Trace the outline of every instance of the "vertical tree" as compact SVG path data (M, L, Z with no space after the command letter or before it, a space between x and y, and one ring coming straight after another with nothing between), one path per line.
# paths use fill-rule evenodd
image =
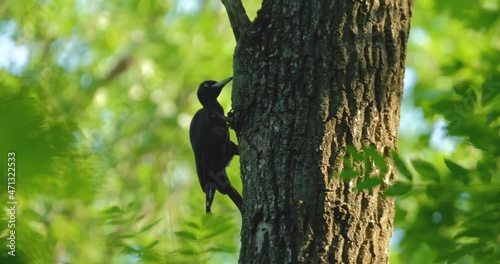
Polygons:
M255 20L250 22L240 1L223 0L237 41L234 57L233 114L232 124L239 140L241 157L241 173L244 185L245 211L243 218L240 263L387 263L389 242L392 232L394 205L393 199L383 196L384 192L394 181L396 173L390 154L396 150L408 35L413 0L363 1L270 1L264 0Z

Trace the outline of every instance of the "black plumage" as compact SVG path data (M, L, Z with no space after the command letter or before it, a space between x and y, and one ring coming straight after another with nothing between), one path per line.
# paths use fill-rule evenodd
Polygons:
M216 190L223 194L227 194L236 205L241 212L243 209L243 200L241 196L231 184L225 170L226 167L230 162L234 155L239 155L238 146L230 140L229 129L224 113L224 109L217 100L217 98L225 84L233 79L230 77L219 82L213 81L205 81L199 87L197 93L198 98L203 108L197 111L191 122L190 129L190 139L195 158L198 177L202 189L206 194L206 212L210 213L212 204Z

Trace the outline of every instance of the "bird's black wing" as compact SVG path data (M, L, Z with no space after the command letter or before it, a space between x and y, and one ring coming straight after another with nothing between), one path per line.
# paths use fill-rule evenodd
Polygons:
M215 113L210 113L210 127L209 140L207 151L207 155L210 157L208 165L209 171L209 175L214 182L221 188L229 182L225 173L226 162L227 148L226 144L228 135L228 128L223 116Z
M241 196L231 184L225 169L234 155L238 152L237 145L230 141L229 134L229 129L226 121L223 115L217 114L211 114L211 121L210 146L209 148L211 153L215 155L211 157L210 168L210 178L217 184L219 192L223 194L227 194L236 205L241 212L243 209L243 200Z
M214 198L215 190L228 195L241 211L243 207L243 200L240 194L234 188L231 184L227 175L225 169L234 154L238 152L237 146L229 140L229 130L223 114L205 109L200 109L192 119L190 127L190 139L195 158L197 172L201 187L206 195L206 212L210 213L210 208Z
M195 158L197 172L200 184L205 193L205 186L208 181L207 173L208 167L208 157L205 157L209 142L210 126L210 117L208 111L204 109L199 109L196 113L193 118L190 125L190 139Z

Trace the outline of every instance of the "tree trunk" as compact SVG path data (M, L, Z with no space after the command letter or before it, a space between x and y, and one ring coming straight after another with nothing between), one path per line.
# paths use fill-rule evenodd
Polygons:
M396 173L389 154L396 149L405 64L406 45L408 37L413 0L400 0L335 1L327 0L277 1L264 0L256 19L244 30L239 29L238 43L234 54L233 123L240 146L245 211L243 217L240 263L388 263L394 211L394 200L382 194L394 181ZM373 160L359 161L347 150L351 148L361 151L370 146L383 156L386 168ZM371 189L360 190L356 188L365 178L382 178L381 184ZM354 177L341 177L346 170L354 171Z

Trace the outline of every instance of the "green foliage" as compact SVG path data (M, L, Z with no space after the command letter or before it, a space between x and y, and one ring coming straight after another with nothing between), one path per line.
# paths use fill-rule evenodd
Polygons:
M357 190L371 189L383 182L382 177L388 172L387 161L374 147L367 147L362 150L358 150L353 146L347 146L347 154L344 158L343 163L344 167L339 177L344 180L348 180L353 179L359 176L364 176L359 178L357 185Z
M400 154L410 160L415 175L405 167L400 158L395 161L402 180L409 179L413 185L411 191L397 198L397 212L395 224L398 243L393 247L392 263L494 263L500 259L500 247L498 241L500 230L499 212L500 182L500 95L499 41L496 32L500 31L499 9L498 2L489 0L452 2L416 0L408 53L408 66L414 69L418 80L413 90L407 91L405 104L413 104L423 110L425 121L430 124L444 122L446 127L423 133L415 133L400 137Z
M234 245L234 241L224 244L217 244L213 242L216 236L227 236L234 232L234 224L231 217L227 216L204 215L202 216L197 216L187 220L180 231L175 232L175 234L178 238L182 248L175 252L176 253L180 254L179 261L184 261L187 263L208 263L211 256L215 253L237 254L237 249Z
M422 160L414 160L412 164L414 168L423 179L435 182L439 182L440 180L440 174L436 168L435 169L434 165L429 162Z
M187 131L190 118L199 107L195 91L200 82L207 79L220 79L232 75L232 54L235 43L226 14L218 1L205 1L200 8L191 11L181 8L182 1L31 1L5 0L0 5L0 118L2 125L0 132L0 169L6 180L7 152L14 151L17 159L16 198L18 204L16 228L16 258L8 256L6 247L0 251L0 263L65 263L195 263L197 259L212 263L236 262L240 215L227 197L220 195L214 202L214 215L205 216L203 194L198 184ZM229 170L236 187L241 188L237 158ZM0 219L0 239L8 237L7 214ZM194 233L198 240L189 242L177 234L186 230ZM206 244L191 256L179 254L200 243ZM221 94L225 108L229 111L230 91ZM29 54L26 64L18 57L10 58L24 50ZM192 230L183 225L187 221L198 223L200 228ZM7 191L0 193L0 201L7 201ZM7 180L0 181L1 190L7 190ZM10 54L5 45L17 51ZM10 59L6 65L3 57Z

